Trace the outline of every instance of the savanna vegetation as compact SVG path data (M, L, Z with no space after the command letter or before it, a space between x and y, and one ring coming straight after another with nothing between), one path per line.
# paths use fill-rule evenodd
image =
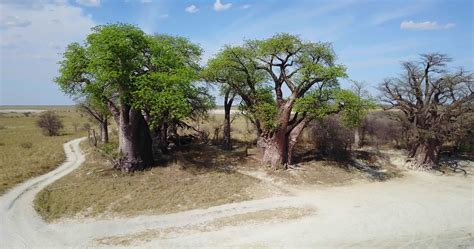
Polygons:
M43 174L53 169L65 160L65 155L63 149L63 144L69 140L83 136L88 133L83 128L84 124L90 123L87 118L79 113L74 108L68 107L40 107L40 109L55 113L55 117L63 124L62 128L58 130L58 136L50 136L44 135L43 130L37 126L37 122L44 113L33 113L29 112L19 113L10 113L0 112L0 194L2 194L10 188L17 184L35 176ZM30 109L27 107L20 107L25 108Z
M159 34L149 35L133 25L121 24L96 26L83 43L71 43L64 52L56 82L63 91L78 102L76 115L89 116L89 121L98 127L99 142L91 129L63 119L64 127L75 129L71 136L41 137L45 142L49 139L71 138L88 133L90 142L82 145L87 154L87 162L79 169L44 189L36 198L35 209L48 219L74 216L129 215L172 212L258 198L268 194L269 186L248 172L263 172L273 179L290 184L340 184L366 178L382 180L401 175L380 152L383 148L406 150L411 169L438 169L442 151L449 146L451 152L473 151L472 130L474 106L474 90L472 74L463 70L450 73L447 63L451 61L445 54L422 54L420 61L403 63L403 76L388 79L381 84L379 98L370 96L362 82L352 82L352 88L343 89L341 80L351 81L330 43L304 40L294 34L280 33L266 39L244 41L241 45L225 46L205 63L201 63L202 47L182 37ZM216 87L224 99L222 115L211 112L216 106L210 87ZM292 169L306 169L295 173Z

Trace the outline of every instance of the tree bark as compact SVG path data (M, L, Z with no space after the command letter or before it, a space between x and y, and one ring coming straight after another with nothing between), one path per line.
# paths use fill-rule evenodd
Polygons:
M100 125L101 138L101 142L103 143L107 143L109 142L108 131L108 126L107 121L103 122L102 122L98 125Z
M354 130L354 144L356 147L357 148L362 148L364 146L365 142L365 133L364 129L360 127L356 127Z
M119 151L121 154L117 167L126 172L132 172L137 170L141 170L152 165L153 163L152 142L148 126L140 110L133 109L123 105L120 109L119 121L118 125L119 129Z
M286 131L280 130L269 136L262 136L257 139L257 144L261 151L263 155L261 160L263 165L268 165L276 169L285 169L287 165L288 161L288 136L286 135Z
M291 108L291 103L288 102L280 107L279 120L279 127L273 133L262 133L257 140L257 144L262 154L262 163L270 166L276 169L285 169L289 165L294 164L294 149L299 138L302 132L310 120L309 118L303 118L298 121L294 121L295 123L290 124Z
M426 141L421 141L414 144L410 153L409 156L413 160L409 166L410 168L422 170L430 170L436 167L439 160L439 156L442 142L434 139L430 139Z
M223 148L226 150L230 150L232 149L231 136L231 109L234 98L234 96L228 96L231 94L228 92L226 92L224 100L224 107L225 111L223 135Z
M299 138L302 133L302 132L310 120L308 119L304 119L290 131L289 135L288 144L289 142L288 149L288 157L287 155L288 160L288 164L290 165L294 164L294 150Z

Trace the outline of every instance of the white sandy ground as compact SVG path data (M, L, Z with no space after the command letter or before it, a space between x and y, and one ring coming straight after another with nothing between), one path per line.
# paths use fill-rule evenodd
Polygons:
M311 207L317 210L314 214L295 220L290 220L278 223L256 223L227 227L211 232L187 231L167 239L157 239L144 243L138 242L138 246L151 248L202 247L221 248L225 247L292 248L405 248L409 247L426 248L474 248L473 191L473 176L438 176L432 173L414 172L404 172L407 176L386 182L362 183L339 187L320 187L292 189L292 196L283 196L218 206L207 209L201 209L172 214L103 220L86 219L82 220L64 220L51 224L45 223L35 212L32 205L35 196L41 189L80 166L84 159L78 144L83 139L76 139L64 145L68 160L52 172L30 180L17 186L0 198L0 248L21 247L68 247L83 248L97 245L94 240L108 236L125 235L152 229L158 229L171 227L178 228L200 223L211 222L215 219L244 213L281 207Z
M45 111L47 110L30 109L0 109L0 113L40 113Z

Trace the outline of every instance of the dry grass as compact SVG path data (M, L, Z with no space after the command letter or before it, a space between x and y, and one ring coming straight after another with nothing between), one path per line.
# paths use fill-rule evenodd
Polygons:
M175 156L176 160L164 166L132 174L121 173L111 168L104 158L84 143L82 145L88 153L86 163L78 169L65 177L57 181L39 193L35 201L35 208L45 219L50 220L67 217L96 217L105 218L115 216L127 216L143 214L163 214L199 208L204 208L233 202L237 202L264 197L266 193L259 180L242 174L233 170L233 165L238 163L239 157L228 154L219 150L202 150L190 148L182 152L177 152Z
M87 159L84 165L67 176L57 181L39 193L35 201L35 208L44 218L50 221L62 218L94 217L105 218L119 216L130 216L144 214L162 214L209 207L234 202L239 202L284 193L282 189L255 174L247 174L247 172L266 172L265 177L271 178L273 182L281 181L285 183L298 185L307 184L339 185L349 183L356 179L367 179L361 172L334 161L316 161L310 158L299 157L302 161L298 170L276 171L263 169L258 161L246 155L247 144L237 143L238 147L231 151L224 151L215 146L203 145L190 145L183 147L167 156L167 162L145 171L132 174L126 174L113 169L102 154L83 143L82 145L87 154ZM250 133L244 118L240 117L234 121L234 136L240 136ZM200 129L209 129L222 122L222 115L212 115L209 120L200 123ZM108 151L115 151L112 147ZM117 141L112 141L112 145Z
M9 188L30 178L36 176L43 174L57 167L65 158L63 147L63 143L74 138L84 136L86 132L80 131L74 131L73 122L83 123L88 122L87 118L81 116L75 111L74 107L21 107L25 109L46 109L55 111L59 114L64 123L64 128L61 136L50 137L43 135L41 130L36 125L36 121L39 114L37 113L26 114L18 113L0 113L0 194L5 193ZM4 109L20 109L17 107L11 107L1 107Z
M266 173L277 181L293 185L311 185L318 184L328 186L337 186L347 184L357 180L365 180L366 178L360 171L349 167L339 162L333 161L310 161L312 162L299 163L294 169L286 170L278 170L278 171L267 169Z
M231 114L232 123L231 124L231 135L233 140L245 142L253 142L257 138L255 129L253 124L246 118L243 115L235 113L236 114ZM219 128L219 139L222 139L223 131L224 115L216 114L210 114L207 119L197 121L193 121L189 122L190 125L206 132L209 134L209 139L213 139L215 130L217 128Z
M172 227L161 229L150 229L142 232L121 236L113 236L101 238L95 241L100 245L114 245L129 246L137 243L149 241L160 238L161 239L167 239L172 238L184 233L205 232L215 231L225 227L235 226L258 223L259 224L283 222L291 220L295 220L315 213L315 210L311 208L299 208L290 207L286 208L278 208L245 213L235 215L227 217L218 218L208 223L203 223L181 227Z

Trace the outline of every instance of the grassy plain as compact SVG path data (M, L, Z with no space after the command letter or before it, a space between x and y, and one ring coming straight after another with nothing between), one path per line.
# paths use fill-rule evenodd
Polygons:
M229 203L261 198L272 195L286 194L281 188L268 182L280 182L284 184L298 185L305 184L341 185L350 183L354 180L366 178L361 172L337 162L325 159L315 160L310 152L308 158L299 153L298 157L302 160L297 170L275 171L262 167L253 154L248 152L256 149L251 145L255 138L252 126L241 115L233 121L232 135L236 140L234 150L226 151L212 144L213 131L221 126L224 115L210 115L208 120L202 120L197 123L189 123L194 127L209 133L209 142L203 143L183 145L164 157L165 161L148 170L131 174L123 173L113 169L104 150L93 148L85 141L81 146L86 154L86 162L70 174L48 186L37 195L34 208L46 219L50 221L65 218L97 217L104 218L145 214L162 214L209 207ZM115 151L116 136L112 135L111 142L107 147L107 151ZM182 133L193 133L189 130Z
M30 109L51 110L59 114L64 124L64 128L59 136L50 137L43 135L41 130L36 125L36 123L39 113L0 113L0 194L4 193L11 187L28 179L45 173L53 169L65 160L63 148L63 143L74 138L85 136L86 132L78 128L85 123L90 122L86 117L82 117L72 106L61 106L57 107L47 106L2 106L0 109ZM73 126L77 123L77 129Z
M240 160L239 152L223 152L216 148L214 151L189 148L175 153L172 160L163 165L159 165L143 172L136 172L132 174L122 173L112 168L105 157L95 149L91 148L87 143L83 143L82 148L87 153L86 162L78 169L49 186L39 193L35 201L35 208L45 219L50 220L67 217L99 217L103 218L144 214L161 214L214 206L227 203L244 201L265 196L265 190L259 188L260 180L240 173L234 170L233 166L238 165Z

